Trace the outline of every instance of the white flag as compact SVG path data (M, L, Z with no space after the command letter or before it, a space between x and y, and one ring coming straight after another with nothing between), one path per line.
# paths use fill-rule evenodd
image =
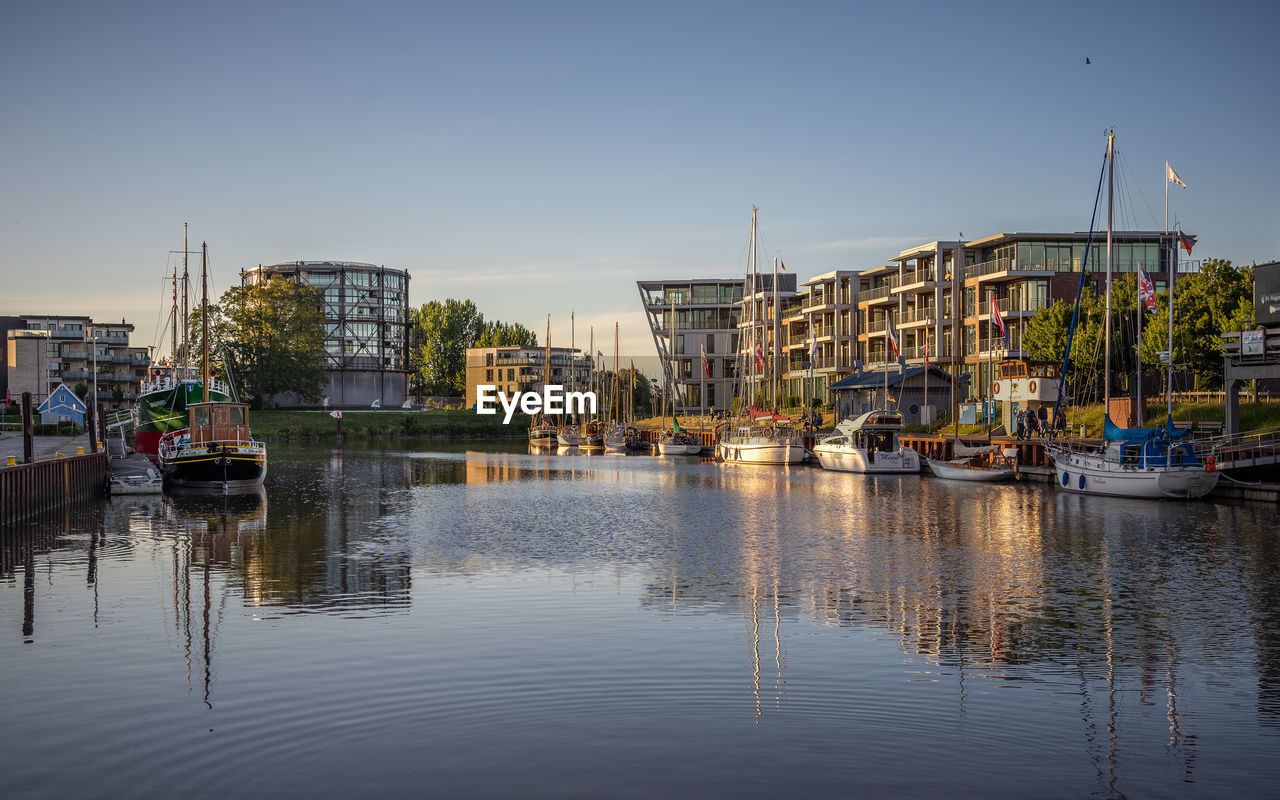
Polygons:
M342 412L339 410L335 410L330 412L330 416L336 419L342 419Z
M1167 181L1175 183L1183 188L1187 188L1185 182L1181 179L1168 162L1166 162L1167 176Z

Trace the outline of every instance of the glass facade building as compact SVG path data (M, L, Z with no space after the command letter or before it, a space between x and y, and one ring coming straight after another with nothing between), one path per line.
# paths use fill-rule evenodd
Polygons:
M399 407L408 399L408 272L364 263L329 261L296 261L241 270L242 285L257 285L277 276L307 284L320 292L324 317L327 385L323 392L330 405L342 407L369 407L376 402L381 407ZM300 398L287 396L278 399L282 405L299 405Z

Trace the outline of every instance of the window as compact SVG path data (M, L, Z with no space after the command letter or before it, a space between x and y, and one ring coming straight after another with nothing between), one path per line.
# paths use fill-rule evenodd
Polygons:
M515 381L515 368L507 368L507 381Z
M209 407L196 407L192 409L192 415L193 425L198 427L202 426L206 427L210 425L210 411Z
M485 375L485 379L488 383L493 381L493 369L487 369Z
M245 426L245 408L238 406L233 406L228 409L228 420L231 425L241 426Z

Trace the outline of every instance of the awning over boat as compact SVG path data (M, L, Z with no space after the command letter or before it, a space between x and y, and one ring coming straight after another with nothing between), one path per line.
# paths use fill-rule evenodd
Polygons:
M1108 414L1104 421L1104 439L1108 441L1127 441L1132 442L1149 440L1161 438L1177 439L1187 434L1188 430L1179 430L1174 427L1171 419L1167 419L1165 428L1122 428L1114 424Z

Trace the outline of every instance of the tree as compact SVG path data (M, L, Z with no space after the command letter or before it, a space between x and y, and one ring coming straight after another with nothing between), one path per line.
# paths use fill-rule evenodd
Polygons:
M483 322L481 333L474 343L473 347L497 347L510 346L537 347L537 334L519 323L508 324L500 321Z
M324 377L324 320L319 292L312 287L277 276L262 284L229 288L209 311L211 369L229 379L240 395L257 408L270 404L273 395L292 392L311 402L319 398ZM189 321L194 353L201 352L201 312L195 311Z
M1223 382L1223 361L1220 335L1225 332L1245 330L1253 326L1253 267L1234 268L1229 260L1207 259L1201 263L1200 272L1179 278L1175 286L1174 335L1173 356L1176 364L1186 364L1195 374L1197 389L1219 389ZM1153 327L1164 325L1165 333L1159 337L1152 331L1152 336L1162 342L1159 347L1152 347L1144 335L1144 349L1164 350L1168 321L1167 308Z
M411 382L412 391L419 395L461 396L465 393L466 377L466 349L477 342L484 330L483 317L472 301L448 299L443 302L431 301L411 313L412 332L410 348Z
M1030 360L1062 364L1075 301L1058 300L1052 306L1040 310L1029 320L1023 333L1022 342ZM1072 351L1068 370L1077 376L1095 368L1095 355L1102 325L1104 303L1097 295L1091 283L1087 283L1081 293L1079 315L1075 334L1072 341Z

